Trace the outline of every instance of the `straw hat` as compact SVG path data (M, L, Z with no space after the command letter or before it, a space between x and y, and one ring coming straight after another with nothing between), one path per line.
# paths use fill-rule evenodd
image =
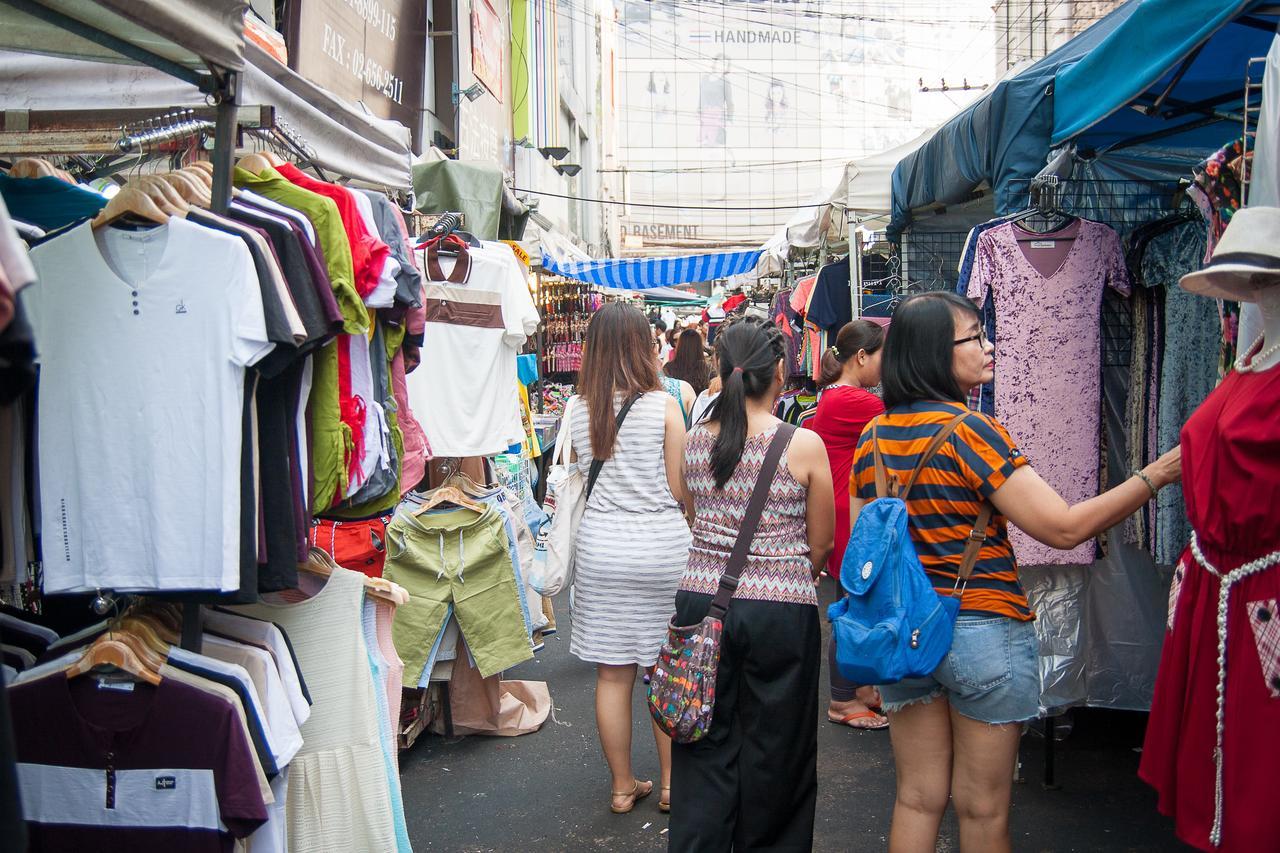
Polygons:
M1257 287L1280 283L1280 207L1249 207L1241 209L1234 214L1214 250L1211 261L1202 269L1185 275L1181 280L1181 287L1188 292L1214 298L1241 301L1255 301Z

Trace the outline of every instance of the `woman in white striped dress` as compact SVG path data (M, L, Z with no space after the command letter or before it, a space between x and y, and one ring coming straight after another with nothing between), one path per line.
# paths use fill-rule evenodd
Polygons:
M590 496L576 542L571 653L597 665L596 716L602 745L612 778L610 808L615 813L626 813L653 790L653 782L636 780L631 766L632 696L638 668L654 666L674 605L675 594L687 562L691 536L682 510L685 421L674 399L661 390L647 320L637 308L613 302L596 313L588 326L579 386L581 398L568 423L577 460L585 475L593 459L606 459ZM661 769L661 810L669 809L671 741L654 726ZM619 430L615 419L625 401L636 398Z

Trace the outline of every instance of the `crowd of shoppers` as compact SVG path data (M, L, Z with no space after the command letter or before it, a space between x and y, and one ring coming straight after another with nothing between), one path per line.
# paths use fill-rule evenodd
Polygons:
M962 412L967 417L927 463L907 501L911 540L937 592L950 596L976 507L994 506L981 555L964 587L951 650L931 675L884 685L855 685L841 679L832 658L828 720L861 729L889 726L898 784L888 848L896 853L933 851L948 802L958 813L962 851L1009 851L1008 813L1021 725L1038 713L1037 651L1032 619L1008 535L1009 521L1045 544L1068 549L1117 524L1181 476L1178 448L1101 496L1070 506L1038 476L1007 430L990 416L967 410L968 392L993 377L992 351L974 303L954 293L934 292L909 297L898 307L888 333L867 320L846 324L823 357L821 394L811 430L796 430L773 471L763 471L765 453L781 423L772 412L786 380L784 339L775 325L746 316L719 328L710 371L699 332L688 328L676 339L673 360L663 365L661 340L637 308L608 304L591 319L585 346L580 405L569 428L580 465L607 459L588 502L576 543L573 654L597 665L597 723L612 782L610 808L625 813L656 786L635 778L631 768L632 697L638 668L654 666L668 623L694 625L705 616L739 531L756 477L769 483L766 503L724 621L711 730L694 744L673 744L654 727L661 770L659 806L671 812L669 849L679 851L811 848L817 789L816 740L821 645L817 585L824 568L837 586L844 550L862 507L876 496L873 459L878 441L888 471L904 483L942 427ZM664 392L664 378L681 383Z

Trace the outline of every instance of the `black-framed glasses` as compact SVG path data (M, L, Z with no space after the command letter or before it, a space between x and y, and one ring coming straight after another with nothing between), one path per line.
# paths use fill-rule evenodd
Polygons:
M981 330L976 334L953 342L956 347L973 341L979 341L981 345L985 346L987 342L987 338L985 330Z

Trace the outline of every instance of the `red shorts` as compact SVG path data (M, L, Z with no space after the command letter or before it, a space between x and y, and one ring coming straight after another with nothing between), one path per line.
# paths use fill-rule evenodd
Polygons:
M311 541L313 546L325 551L342 567L363 573L371 577L382 577L386 553L386 527L393 516L387 515L375 519L356 521L336 521L325 519L314 519L311 531Z

